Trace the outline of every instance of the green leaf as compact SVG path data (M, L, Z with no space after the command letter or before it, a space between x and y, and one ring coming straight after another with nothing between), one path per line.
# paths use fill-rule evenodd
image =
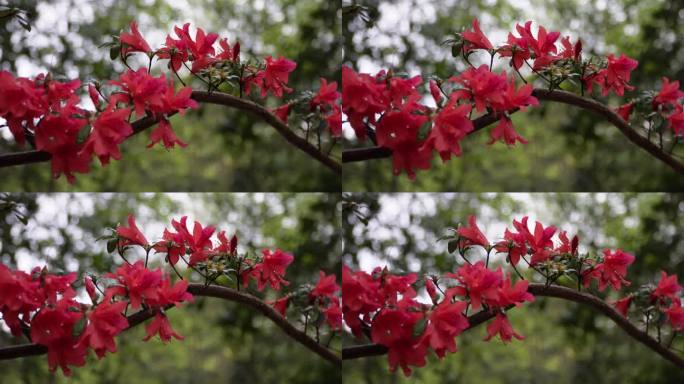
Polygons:
M116 249L118 241L119 240L115 238L110 240L107 243L107 252L109 253L113 253Z
M447 247L449 253L454 253L458 248L458 240L453 240L448 242Z
M83 316L74 326L72 332L72 337L77 338L82 334L85 329L87 322L86 316Z
M121 47L119 45L115 45L110 48L110 58L111 60L115 60L119 55Z
M413 337L417 337L423 334L427 325L427 318L423 318L417 322L414 326L413 331Z

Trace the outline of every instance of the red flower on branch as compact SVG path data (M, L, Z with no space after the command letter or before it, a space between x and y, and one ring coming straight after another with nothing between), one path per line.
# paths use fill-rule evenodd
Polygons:
M428 318L429 322L423 334L423 343L433 349L439 358L444 358L446 351L453 353L457 351L457 346L454 338L469 327L468 319L462 314L469 303L462 301L457 301L452 303L450 300L444 300L431 312Z
M470 246L477 245L481 246L485 248L489 248L490 244L486 236L482 232L477 225L475 216L471 214L468 218L469 227L462 227L458 228L457 232L461 238L461 246L466 247Z
M153 52L149 45L142 36L138 30L137 24L134 20L130 25L131 33L121 32L119 38L122 43L121 55L125 56L130 53L137 52L148 53Z
M487 330L488 336L483 340L488 341L492 338L498 335L501 340L505 343L511 341L514 336L517 340L522 340L525 338L523 336L515 332L510 323L506 315L501 313L498 313L493 321L487 326Z
M634 262L635 257L632 255L619 249L612 251L609 249L605 249L603 262L598 264L591 269L584 273L584 287L589 286L592 279L597 280L599 285L599 291L603 291L607 285L611 285L616 290L620 290L623 285L628 286L631 284L625 278L627 271L627 267Z
M473 31L463 31L462 36L465 41L463 49L466 53L472 50L477 49L492 50L493 48L491 43L481 30L479 26L479 22L477 18L475 18L472 23Z
M106 352L116 353L116 344L114 337L127 328L129 323L123 313L129 303L122 301L110 303L110 298L105 297L102 303L96 306L93 311L88 314L88 323L78 343L79 347L88 347L93 349L98 357L101 358L105 356Z
M148 241L144 235L137 226L135 222L135 217L131 214L129 214L128 219L128 223L129 227L119 226L116 230L117 234L119 237L119 247L124 247L130 245L139 245L145 247L148 245Z
M161 312L157 312L154 318L146 327L147 336L142 340L147 341L156 335L158 335L162 342L166 343L170 341L172 337L178 340L182 340L185 338L174 331L169 322L168 318L165 314Z

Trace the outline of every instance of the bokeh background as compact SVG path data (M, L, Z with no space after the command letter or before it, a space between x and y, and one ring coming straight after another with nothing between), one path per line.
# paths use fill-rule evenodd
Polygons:
M640 65L633 74L632 83L639 90L659 89L661 76L682 81L684 76L684 2L668 0L603 0L599 1L579 0L451 0L343 0L344 5L353 6L343 15L344 63L364 72L376 73L380 68L392 68L398 72L447 78L465 69L465 62L451 58L449 47L439 46L449 35L469 27L473 19L478 17L482 29L495 46L506 41L507 32L514 30L515 24L531 20L572 39L581 38L585 55L605 56L610 53L623 53L638 60ZM412 182L405 176L393 177L390 159L345 164L344 185L348 191L615 191L680 191L684 186L684 178L628 141L617 129L597 116L577 108L556 103L545 103L540 107L513 115L514 126L530 143L508 149L503 143L487 146L489 128L462 141L463 155L443 165L436 155L431 170L418 173L417 181ZM356 142L348 133L346 148L369 144ZM495 70L508 69L508 62L495 60ZM607 103L616 107L622 100L611 96ZM474 57L476 65L486 59Z
M512 228L512 220L529 214L531 221L536 220L580 236L580 252L600 252L605 248L620 248L635 255L637 259L629 269L627 277L632 283L632 289L658 280L661 269L684 277L684 194L411 194L347 194L343 217L344 246L343 261L346 265L368 271L377 266L388 266L391 271L439 274L452 271L462 260L447 252L446 242L437 240L459 223L467 223L468 214L476 215L479 226L491 241L499 241L506 227ZM606 317L585 306L557 299L537 297L536 301L510 312L511 324L527 339L504 344L497 339L485 343L486 330L484 324L457 337L458 352L447 355L441 362L432 355L424 368L415 368L412 377L406 379L400 371L390 375L386 356L344 361L343 383L465 383L490 384L523 383L684 383L684 372L627 335ZM609 289L598 295L610 301L619 297ZM361 342L346 334L342 344L349 345ZM681 340L673 346L680 350L684 349ZM496 265L502 262L500 257L492 260ZM469 253L471 261L477 260L476 255Z
M112 271L123 262L118 256L107 254L105 242L95 240L106 233L106 228L125 222L129 213L135 214L138 225L150 241L157 240L171 219L185 215L206 225L213 224L231 234L236 231L239 238L239 253L277 247L292 253L296 257L286 273L292 287L317 282L319 270L339 274L341 246L340 219L340 196L335 194L299 194L28 194L0 196L0 263L25 269L46 264L51 271L88 272L98 275ZM144 343L145 330L141 325L117 336L118 352L98 361L92 353L86 366L74 368L72 377L67 380L61 373L49 375L46 356L31 357L0 362L0 382L4 384L27 383L228 383L336 383L341 380L339 370L287 336L271 322L255 311L235 303L199 297L194 302L169 311L172 325L186 340L164 344L156 339ZM12 338L5 326L0 326L0 346L27 342ZM265 299L275 299L276 292L265 290ZM339 351L340 342L337 336L330 346ZM290 320L303 330L297 317L293 314ZM151 263L159 263L158 258L151 258Z
M22 76L32 76L48 70L57 77L80 78L83 82L116 78L125 69L121 63L110 61L108 48L97 48L136 20L141 32L152 47L160 47L174 26L188 22L209 32L216 32L231 42L240 41L243 58L282 55L299 63L290 78L291 87L298 91L317 89L320 76L336 80L339 76L341 49L339 3L322 0L303 1L285 0L264 1L212 0L53 0L47 1L22 0L8 2L27 11L32 31L24 31L16 20L0 19L0 68ZM146 149L148 133L131 139L123 145L123 161L115 161L105 168L96 165L90 174L78 176L76 185L69 185L64 178L52 181L48 163L0 169L0 190L5 191L275 191L340 191L340 177L285 141L269 126L243 112L218 106L204 105L183 117L175 116L170 120L179 137L189 144L188 148L168 151L162 148ZM0 153L19 150L5 127L0 132ZM152 69L156 76L168 61L163 60ZM280 104L280 100L271 99L264 101L269 108Z

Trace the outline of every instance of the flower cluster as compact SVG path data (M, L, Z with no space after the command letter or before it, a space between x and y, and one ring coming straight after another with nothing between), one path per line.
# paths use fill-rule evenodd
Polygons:
M630 74L637 66L637 61L625 56L608 55L607 60L582 59L582 41L572 43L569 36L560 39L560 32L548 31L541 25L534 34L531 21L516 26L516 34L510 32L505 44L495 47L481 30L477 18L470 29L447 41L452 45L452 52L455 57L462 57L469 66L466 70L444 81L434 78L428 82L428 88L436 107L430 107L421 103L423 97L419 89L423 83L422 76L406 77L384 70L375 75L359 73L348 67L343 67L343 112L358 138L363 141L372 131L371 139L378 145L392 150L394 174L405 171L411 179L415 179L415 169L430 169L433 150L437 152L443 161L462 154L460 140L477 129L473 123L473 113L495 116L499 123L490 131L490 144L500 140L509 146L527 142L513 127L509 114L538 104L532 84L521 75L520 70L525 64L537 76L547 82L550 89L555 89L565 82L574 82L590 90L597 85L605 97L612 91L621 97L625 90L634 90L629 84ZM489 65L474 66L468 58L477 51L486 51L490 56ZM507 61L512 69L511 73L493 71L493 63L496 56ZM516 74L525 84L516 86Z
M400 275L390 273L387 268L376 268L370 273L343 267L342 281L344 322L356 337L366 336L373 342L387 347L390 370L401 367L406 375L410 375L412 366L420 367L426 364L426 357L431 349L440 358L457 351L455 337L472 326L471 320L485 315L491 320L487 327L485 341L497 336L504 342L509 342L514 338L521 340L523 336L516 332L509 321L506 312L536 298L528 291L529 283L518 270L519 262L524 261L528 270L536 272L543 277L546 284L552 284L562 276L569 276L588 286L594 281L598 281L598 289L602 291L609 285L617 290L630 283L625 280L628 266L634 262L635 257L619 249L614 251L606 249L601 257L581 254L578 249L578 236L569 237L567 232L536 222L532 231L528 224L528 217L513 221L513 230L506 229L500 241L491 242L478 226L474 216L469 216L467 225L453 229L453 234L447 236L449 252L458 254L465 262L454 271L420 278L416 273ZM675 329L684 326L684 310L680 310L679 299L671 299L682 288L663 274L663 281L651 296L653 303L667 299L668 308L664 310ZM495 269L489 265L491 254L499 254L518 276L517 281L500 266ZM469 260L475 247L483 250L487 257L477 261ZM429 303L420 300L419 289L424 286ZM469 310L478 311L478 316L468 317Z
M76 173L88 173L94 155L104 167L112 159L121 160L120 144L137 132L131 118L148 117L159 123L151 133L148 148L160 143L167 149L187 146L173 131L169 119L173 115L199 106L192 98L193 89L185 84L177 72L183 67L208 86L209 90L238 88L240 97L254 89L261 98L271 95L280 98L294 90L287 86L290 74L296 67L296 63L283 57L275 58L268 56L262 61L241 62L239 42L231 46L226 39L220 39L216 33L206 33L198 27L194 39L190 33L190 23L174 29L175 37L168 34L164 46L154 51L140 33L135 22L130 25L131 32L122 32L110 45L113 59L120 57L128 69L117 78L104 84L94 83L87 85L89 97L97 110L91 112L79 106L80 98L78 91L83 87L79 79L63 82L42 74L33 78L15 77L7 71L0 71L0 118L5 119L8 127L18 144L22 145L27 141L37 150L50 153L52 163L52 174L56 178L64 174L69 182L74 183ZM341 131L341 111L336 83L322 79L320 91L314 96L308 96L306 115L317 117L338 137ZM168 61L169 72L155 77L149 72L155 58ZM150 64L134 70L128 63L130 56L136 53L145 53ZM286 123L290 103L287 111L279 109L277 115ZM184 84L178 91L174 84L172 73ZM217 41L220 49L214 48Z
M81 366L85 364L88 351L93 350L98 358L103 358L107 352L114 353L117 349L115 337L132 325L126 315L129 311L144 311L152 320L147 324L145 341L157 336L165 343L173 339L184 339L172 327L165 312L172 307L194 300L189 290L189 281L178 272L177 265L181 260L194 272L202 276L206 285L214 283L222 276L234 281L236 288L249 287L252 281L256 282L256 290L261 291L267 286L278 292L290 284L285 278L286 268L295 260L292 255L279 249L274 250L264 249L260 257L238 253L238 238L195 221L190 230L187 217L171 221L171 229L165 229L160 240L150 242L137 225L133 215L129 215L127 223L111 229L112 233L103 237L107 242L108 252L117 252L126 262L112 273L106 273L100 278L89 275L84 276L83 284L92 304L77 302L77 274L73 273L61 275L49 273L46 268L35 268L29 273L11 269L0 263L0 315L13 334L19 338L23 333L33 342L47 347L49 368L53 372L59 366L67 377L71 373L70 366ZM319 316L315 328L326 322L332 331L340 329L342 320L340 290L334 274L328 275L321 271L318 283L314 286L307 284L277 300L269 303L284 316L291 301L308 316L313 312ZM152 269L147 266L152 252L162 256L163 263L176 273L179 279L175 282L160 268ZM145 258L130 263L131 252L135 247L143 250Z
M85 277L85 287L93 303L89 305L75 301L76 293L73 287L77 274L58 275L49 273L46 268L36 268L29 273L10 269L0 263L0 311L5 322L16 337L26 331L32 342L46 346L50 370L54 371L59 366L66 376L71 373L69 366L81 366L85 364L87 353L92 349L100 359L108 352L116 352L115 337L130 326L124 313L129 306L134 309L146 308L155 314L155 318L147 327L147 340L157 334L164 342L172 337L183 338L173 331L164 312L165 307L192 300L192 295L186 292L187 282L181 281L174 284L161 270L148 270L141 261L131 265L124 265L114 273L106 275L113 280L102 291L89 276Z

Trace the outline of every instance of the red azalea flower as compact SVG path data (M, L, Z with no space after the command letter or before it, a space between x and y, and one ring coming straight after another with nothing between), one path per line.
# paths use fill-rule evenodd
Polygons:
M34 81L26 78L15 78L10 72L4 71L0 71L0 117L7 119L7 124L11 132L18 144L22 145L25 141L24 121L32 128L34 119L40 117L48 110L48 106L43 97L45 93L45 89L37 86Z
M511 78L507 85L506 91L504 95L503 105L497 108L502 111L509 111L515 108L519 108L523 112L527 106L538 106L539 104L538 99L532 95L534 89L531 84L526 84L517 89L516 88L515 79L511 77Z
M366 132L365 119L370 123L375 123L377 114L381 113L389 104L389 100L385 92L385 83L370 75L356 73L350 66L342 65L342 110L348 116L350 124L354 130L357 137L362 140L366 138Z
M117 227L117 233L119 237L119 247L122 247L134 244L139 245L145 247L149 244L143 233L140 231L135 222L135 217L131 214L129 214L128 219L128 228L121 226Z
M429 83L429 89L433 98L433 99L438 106L440 105L442 98L441 90L437 84L434 80L430 80Z
M479 49L492 50L493 46L486 36L484 35L479 26L479 22L477 18L475 18L472 23L473 31L463 31L462 36L466 43L465 43L463 48L466 53L470 51L475 49Z
M679 294L682 290L682 288L678 283L678 279L676 275L668 276L665 271L661 271L661 277L659 282L657 286L651 294L651 300L654 301L663 300L666 298L668 298L674 302L679 302Z
M331 302L329 306L322 311L325 316L326 321L332 330L340 330L342 327L342 313L341 308L339 302L340 302L339 298L334 298Z
M628 311L630 306L633 299L633 295L629 295L627 296L622 298L618 300L614 303L615 309L625 317L627 317Z
M185 255L185 249L184 239L182 235L178 233L173 233L165 229L162 238L164 240L157 242L154 246L155 252L163 252L167 254L167 260L170 264L174 265L179 261L180 256Z
M128 297L133 310L139 309L142 303L149 300L154 301L159 301L159 295L158 289L162 282L162 272L158 269L153 271L145 268L143 261L139 261L132 265L126 263L120 267L113 273L108 273L104 276L117 280L120 285L110 286L105 293L111 297L117 296Z
M331 299L331 300L335 298L335 293L340 290L339 286L336 282L336 276L333 274L326 276L323 271L319 271L319 279L316 285L309 294L310 297L315 298L319 298L326 297Z
M155 317L146 327L147 336L142 340L146 341L158 334L162 342L166 343L171 340L172 337L182 341L184 337L176 333L172 328L170 324L166 315L160 312L155 313Z
M87 292L93 303L94 304L95 304L97 300L98 295L97 297L96 287L91 278L87 274L84 278L84 284Z
M670 128L672 129L675 135L684 136L684 112L681 106L677 104L675 111L671 115L667 117Z
M489 106L504 104L504 95L507 89L507 82L505 73L497 75L490 71L487 65L484 64L477 68L470 68L459 75L451 78L449 80L463 85L468 91L461 90L455 92L458 98L462 98L473 99L477 112L482 112Z
M164 47L163 47L157 51L157 57L161 59L170 59L169 68L175 72L177 72L185 62L189 60L188 46L186 41L179 39L174 39L169 35L167 35ZM177 36L180 36L178 31L182 31L178 27L174 27Z
M330 105L330 106L334 105L341 96L341 95L337 90L337 82L334 81L329 83L327 81L325 78L320 78L320 85L318 93L312 98L311 103L312 108L316 108L317 106Z
M263 80L260 85L261 89L261 97L265 97L269 91L276 97L283 97L283 92L287 93L291 93L292 89L287 87L288 80L290 72L294 71L297 65L294 61L288 60L281 56L276 61L270 56L265 58L266 66L263 72Z
M499 294L495 304L502 308L510 305L521 306L525 301L534 302L535 300L534 296L530 293L528 291L529 282L525 280L520 280L515 283L515 285L511 285L512 282L509 273L499 289Z
M118 146L134 132L127 120L131 112L129 108L113 111L111 103L106 110L99 114L93 125L93 129L83 147L83 151L87 153L93 153L97 155L102 165L108 164L110 157L120 161L121 153Z
M48 361L50 371L54 372L59 365L66 377L72 373L68 365L81 366L85 365L85 359L87 352L86 347L77 343L73 336L74 325L83 317L83 313L77 309L81 306L73 300L65 299L67 300L60 300L55 307L46 307L39 311L32 320L30 333L32 342L43 345L47 347Z
M532 249L533 253L530 262L533 265L547 260L550 255L550 251L553 247L553 242L551 239L556 231L557 230L554 226L544 227L540 222L536 221L534 233L530 232L527 225L528 217L524 216L520 222L514 220L513 224L521 235L523 235L527 243Z
M73 290L71 285L76 281L77 277L76 273L71 273L64 275L47 274L45 269L42 271L45 272L41 279L42 294L43 294L47 303L54 306L60 294L62 299L72 299L76 296L76 292Z
M350 327L354 335L359 336L362 334L359 317L364 316L380 308L384 302L384 298L379 294L380 290L380 281L375 279L369 274L363 271L351 271L347 266L343 266L342 271L342 284L343 310L345 321Z
M463 286L452 287L447 290L447 295L456 295L466 297L470 299L473 310L477 310L481 308L483 303L495 302L498 298L499 292L498 290L501 285L503 280L501 270L495 271L488 269L483 261L480 261L475 264L466 264L462 266L454 273L447 273L446 276L458 280Z
M192 88L188 86L181 89L176 93L174 91L173 81L169 79L166 91L162 96L161 102L161 107L154 105L152 111L165 114L170 114L178 111L180 115L184 115L186 109L192 108L196 108L199 106L197 102L191 98L192 96Z
M635 102L630 102L620 106L617 110L617 113L621 116L623 120L628 121L633 109Z
M287 124L288 122L288 118L290 111L290 105L291 104L287 103L271 111L274 114L284 123Z
M531 30L532 21L526 21L524 28L519 25L515 26L522 39L526 40L528 47L535 53L535 60L533 66L535 70L543 68L557 59L553 54L557 54L557 50L555 43L560 35L560 32L547 32L545 28L541 25L538 27L537 38L534 37Z
M273 289L277 291L281 290L281 284L286 286L290 284L283 278L287 267L294 260L294 256L291 255L278 249L273 252L267 249L262 250L263 258L262 262L255 265L251 270L246 273L257 280L258 290L262 291L267 283Z
M230 240L227 237L225 231L221 231L216 235L219 240L219 246L215 250L216 252L221 253L226 253L231 255L235 255L237 251L238 238L235 233Z
M29 275L21 271L12 271L4 265L0 263L0 313L2 313L2 317L14 336L19 337L22 331L21 325L20 316L24 316L24 321L28 321L27 314L41 307L44 301L44 295L41 291L40 280L35 280Z
M627 267L633 263L635 258L634 256L619 249L614 252L608 249L604 249L604 261L598 264L592 269L584 273L585 276L584 285L587 286L591 283L591 279L597 280L599 284L599 291L603 291L609 283L615 290L620 290L623 285L628 286L631 284L625 278L627 271Z
M121 52L124 57L129 53L136 52L148 53L152 51L150 47L138 30L137 24L134 20L130 25L131 30L132 34L121 32L119 39L123 43Z
M426 276L424 280L425 284L426 290L431 299L432 299L433 303L435 303L439 297L439 294L437 292L437 287L435 283L432 279Z
M181 302L192 302L194 298L188 291L187 293L188 282L184 280L177 281L174 285L168 277L163 279L157 289L157 294L147 300L148 305L154 306L160 308L170 305L180 306Z
M497 243L495 247L498 253L507 253L509 262L514 266L516 266L522 256L527 254L527 247L525 242L525 238L524 234L512 232L506 229L504 235L504 240Z
M512 123L511 119L504 115L500 118L499 123L495 128L490 131L491 138L488 143L490 145L498 141L502 142L509 146L513 146L516 142L520 142L522 144L526 144L529 142L518 134L515 130Z
M129 324L127 319L122 313L126 308L128 303L124 301L110 303L108 297L103 302L96 306L94 310L88 316L89 321L78 343L79 346L88 347L92 348L95 352L98 358L103 358L107 351L112 353L116 352L116 344L114 337L127 328Z
M147 148L151 148L153 146L157 143L161 142L167 150L173 148L177 145L183 148L187 147L187 144L178 138L172 128L170 122L166 118L162 118L159 122L157 128L154 129L150 135L150 142L147 146Z
M672 304L673 305L664 311L670 324L674 330L679 332L684 331L684 308L682 308L680 303L681 302L677 301Z
M625 90L631 91L635 88L627 83L630 79L630 74L638 65L638 61L632 59L622 54L619 58L615 58L611 53L608 57L608 64L607 68L600 71L595 75L588 78L590 91L591 89L591 83L594 82L598 84L602 87L602 95L607 96L612 89L618 96L623 96Z
M490 245L488 240L482 232L477 225L475 216L471 214L468 218L469 227L464 227L458 228L457 232L462 238L461 246L466 247L474 245L478 245L488 249Z
M226 38L220 40L219 39L219 44L222 48L222 52L217 56L218 59L239 62L240 46L239 42L236 42L232 49Z
M560 56L565 59L572 59L576 61L581 61L581 55L582 45L581 40L578 39L574 45L570 43L570 38L571 37L567 36L561 39L561 43L563 47L563 51L561 51Z
M670 80L666 77L662 77L662 84L661 89L657 95L653 99L652 103L654 110L657 110L659 105L664 105L669 104L674 106L678 104L678 100L684 97L684 93L679 89L680 85L679 81L670 82Z
M99 110L100 106L100 96L97 90L93 84L88 84L88 88L89 96L95 107Z
M280 298L274 301L268 302L267 303L273 306L276 311L282 315L280 316L286 317L286 311L289 304L289 298L290 300L289 294L285 296Z
M524 62L531 57L531 56L527 40L521 37L516 37L511 33L509 33L506 44L499 48L497 52L502 57L511 57L510 65L517 70L521 68Z
M423 336L423 343L430 346L441 360L447 351L453 353L457 351L457 346L454 338L469 327L468 319L462 314L467 306L467 302L461 301L452 302L449 300L444 300L429 314L429 322L425 329Z
M51 166L52 176L56 179L63 174L67 177L67 181L72 184L75 182L75 178L74 173L86 173L90 172L91 155L82 151L82 146L75 143L71 143L60 147L52 152Z
M394 172L397 175L405 170L411 179L415 179L415 169L428 169L430 166L430 151L417 142L418 130L429 120L425 115L413 113L415 103L408 103L403 106L402 110L386 112L376 127L376 136L378 145L392 149Z
M167 89L166 81L163 75L157 78L153 77L148 73L147 68L141 68L136 71L129 70L120 76L119 81L115 80L109 81L109 83L121 87L123 91L127 93L117 97L125 101L132 103L135 108L136 115L140 117L145 115L146 110L155 111L163 110L163 103L162 96L166 93ZM114 104L118 99L110 99L110 104Z
M487 326L487 330L488 336L483 340L488 341L498 334L501 340L505 343L511 341L513 337L519 340L523 340L524 337L515 332L512 327L506 315L501 313L498 313L493 321Z
M578 239L577 235L573 236L572 240L569 239L566 231L561 231L558 236L561 243L555 250L555 252L560 253L568 253L573 256L577 256L578 246Z
M342 133L342 119L341 108L339 105L335 105L332 110L331 113L324 117L333 137L341 137Z
M474 130L473 124L468 117L472 107L468 104L458 105L456 99L452 98L444 108L440 109L438 113L434 118L434 126L424 144L425 150L430 151L433 149L438 152L443 161L449 160L452 153L457 156L461 155L460 141L469 133Z
M376 343L384 345L388 348L388 359L390 367L390 371L394 372L399 365L406 376L410 376L411 372L409 365L420 367L426 364L427 346L418 338L414 337L413 333L415 324L424 316L419 312L411 312L404 310L384 309L377 314L372 324L371 333L371 340Z

